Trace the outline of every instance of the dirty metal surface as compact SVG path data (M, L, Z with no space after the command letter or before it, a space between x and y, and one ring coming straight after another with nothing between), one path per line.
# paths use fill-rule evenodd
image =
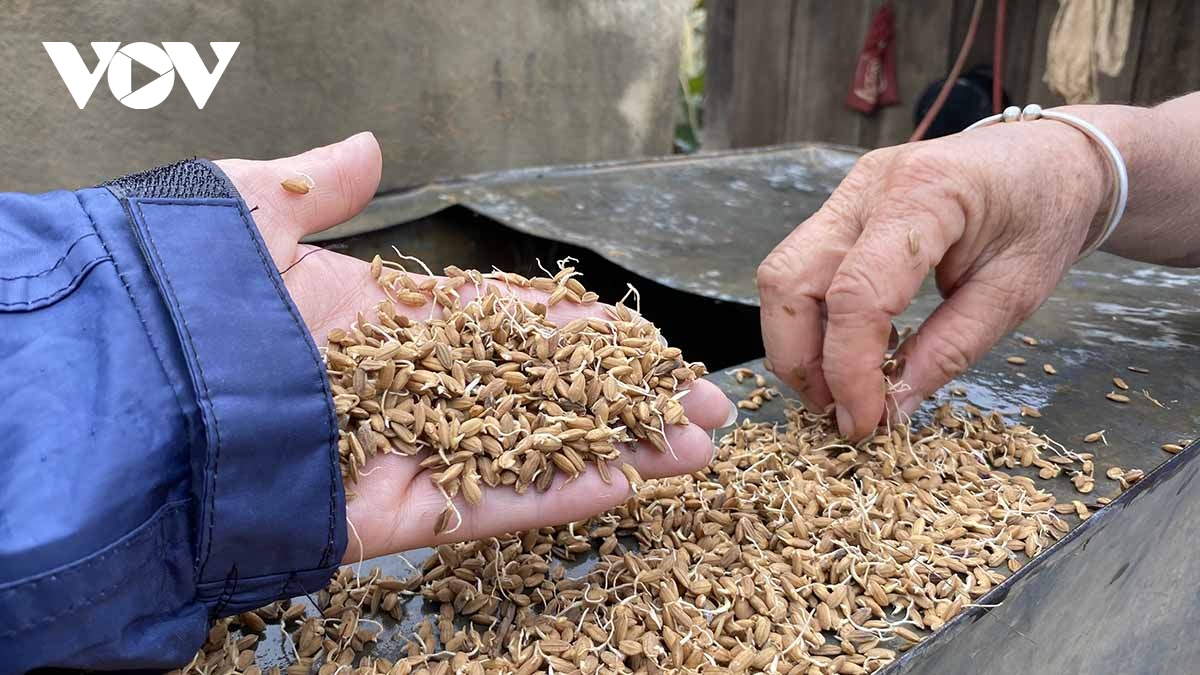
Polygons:
M1076 493L1066 477L1037 482L1062 500L1118 497L1119 485L1103 476L1108 467L1142 468L1150 475L1084 523L1068 517L1074 531L928 640L882 671L888 675L927 673L1089 673L1200 672L1200 642L1190 637L1200 622L1200 552L1200 443L1173 457L1158 449L1162 443L1200 437L1200 315L1192 308L1200 274L1149 266L1097 254L1079 265L1033 317L955 384L966 390L966 398L950 397L944 389L938 400L966 401L1016 417L1021 403L1041 409L1042 418L1021 420L1073 450L1096 453L1096 490L1086 497ZM437 608L416 598L409 601L406 621L388 627L375 653L386 656L399 654L413 624ZM425 549L365 562L363 572L378 564L386 574L405 576L431 552ZM936 305L937 295L927 290L899 323L913 326ZM709 376L736 400L752 385L735 383L731 368ZM1131 403L1119 405L1104 398L1117 375L1130 384ZM260 649L261 662L282 661L287 648L276 633ZM784 405L777 399L752 415L753 420L782 421ZM1083 444L1084 434L1103 429L1108 443ZM593 558L567 565L571 577L585 574ZM1023 355L1029 363L1014 367L1003 360L1009 355ZM757 360L746 365L777 382ZM1041 363L1053 363L1059 374L1044 375ZM1130 364L1150 369L1145 375L1126 370ZM1036 336L1039 345L1025 345L1020 336Z
M749 150L627 162L514 170L437 183L375 198L364 214L312 240L323 241L384 229L429 215L450 206L461 205L526 234L551 239L586 248L635 273L676 289L715 299L757 305L754 272L759 262L793 227L817 210L859 157L861 150L833 145L799 144Z

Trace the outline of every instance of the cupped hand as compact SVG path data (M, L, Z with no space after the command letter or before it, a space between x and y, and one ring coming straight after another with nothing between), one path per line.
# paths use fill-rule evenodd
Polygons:
M808 406L820 411L834 402L840 431L855 440L870 434L889 411L913 412L923 399L976 362L991 346L1036 310L1075 261L1108 190L1104 158L1082 133L1064 124L1047 120L992 126L931 141L876 150L863 156L819 211L796 228L763 262L757 272L765 348L771 369L798 392ZM893 328L892 319L907 309L931 269L944 300L895 354L900 371L891 375L892 399L881 367Z
M330 329L348 327L361 311L369 315L384 296L371 276L368 262L298 243L304 237L340 224L363 209L377 190L383 160L374 136L364 132L341 142L292 157L267 161L223 160L215 163L226 173L252 211L252 215L292 297L318 345L322 345ZM630 496L630 487L623 473L612 471L611 484L604 483L593 467L564 487L561 475L545 493L528 492L520 497L507 487L487 488L480 506L468 505L460 496L455 503L464 520L455 531L434 537L434 526L446 502L419 464L423 456L379 455L369 461L354 488L356 495L347 505L347 516L355 529L345 559L349 561L451 541L470 539L578 520L618 505ZM704 468L714 453L709 431L728 422L731 404L714 384L698 380L682 401L691 425L668 428L667 436L675 455L661 453L647 445L623 449L622 461L632 464L644 478L685 474ZM559 302L551 310L549 317L561 323L582 316L602 316L603 308ZM302 195L283 190L280 182L289 179L311 182L310 192ZM401 309L414 319L428 316L428 309L405 307ZM528 290L531 299L540 294Z

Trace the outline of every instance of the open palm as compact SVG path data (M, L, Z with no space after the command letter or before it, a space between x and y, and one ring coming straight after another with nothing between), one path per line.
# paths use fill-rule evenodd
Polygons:
M287 271L283 279L317 344L322 346L330 329L348 327L361 311L369 315L384 296L372 278L368 263L329 251L315 253L289 271L289 267L316 248L298 242L304 237L340 224L360 211L374 195L380 178L383 158L372 134L363 132L341 142L292 157L266 161L224 160L215 163L227 174L249 207L278 269ZM473 507L460 498L455 502L463 518L460 528L434 537L434 525L446 503L419 464L423 456L379 455L368 462L355 488L346 512L362 545L353 536L345 557L348 561L445 542L469 539L578 520L620 504L629 496L630 487L622 473L616 471L607 485L593 468L565 486L561 475L547 492L517 495L508 487L485 489L482 504ZM684 474L701 469L709 462L713 451L709 430L727 422L732 406L714 384L698 380L683 401L691 425L668 428L667 436L675 455L659 452L647 445L622 449L623 459L647 478ZM603 316L603 307L556 303L549 316L560 323L582 316ZM301 196L282 189L280 182L303 175L312 178L313 188ZM404 307L403 311L415 319L428 316L428 309ZM528 290L531 299L540 294Z

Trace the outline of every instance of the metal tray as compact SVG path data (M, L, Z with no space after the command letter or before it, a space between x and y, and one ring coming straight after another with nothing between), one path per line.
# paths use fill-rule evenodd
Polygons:
M1150 475L986 596L974 606L880 673L983 673L1200 673L1200 640L1190 639L1200 621L1200 463L1196 444L1174 457L1159 450L1160 444L1200 436L1200 313L1194 310L1200 275L1096 255L1076 266L1041 309L958 382L976 406L1016 415L1018 403L1040 408L1043 418L1024 421L1069 447L1096 453L1096 496L1116 496L1117 484L1102 477L1110 466L1145 469ZM717 306L755 305L754 270L762 256L820 204L859 154L853 149L789 145L746 152L642 162L508 172L432 186L381 198L368 215L333 236L372 231L458 203L522 232L589 248L628 270L684 292L732 301ZM930 285L898 323L916 325L940 300ZM1130 383L1132 402L1121 406L1104 398L1117 374ZM404 574L409 565L396 556L372 561L390 574ZM1043 483L1062 500L1077 496L1065 478ZM726 370L709 376L734 396L740 390ZM1104 428L1107 444L1082 444L1083 435ZM780 419L781 409L773 403L755 414L758 419ZM1005 355L1024 355L1029 364L1020 368L1004 362ZM396 643L383 642L375 653L395 653ZM404 557L417 564L428 551L414 551ZM1058 368L1055 377L1041 372L1044 361ZM1147 375L1126 371L1130 364L1151 369ZM417 618L424 609L415 599L409 615ZM1020 335L1036 336L1037 346L1023 345ZM283 657L278 642L263 647ZM721 321L720 315L695 320Z

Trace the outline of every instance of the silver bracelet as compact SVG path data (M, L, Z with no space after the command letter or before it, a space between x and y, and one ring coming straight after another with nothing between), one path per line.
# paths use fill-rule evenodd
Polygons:
M1116 179L1116 186L1105 225L1096 241L1085 247L1079 258L1086 257L1101 247L1113 233L1123 216L1126 207L1129 189L1127 169L1124 159L1115 145L1105 134L1092 124L1071 114L1049 110L1043 110L1038 104L1029 104L1023 109L1013 106L1008 107L1001 113L984 118L969 126L965 131L994 124L1047 119L1065 123L1081 131L1102 148L1109 160Z

